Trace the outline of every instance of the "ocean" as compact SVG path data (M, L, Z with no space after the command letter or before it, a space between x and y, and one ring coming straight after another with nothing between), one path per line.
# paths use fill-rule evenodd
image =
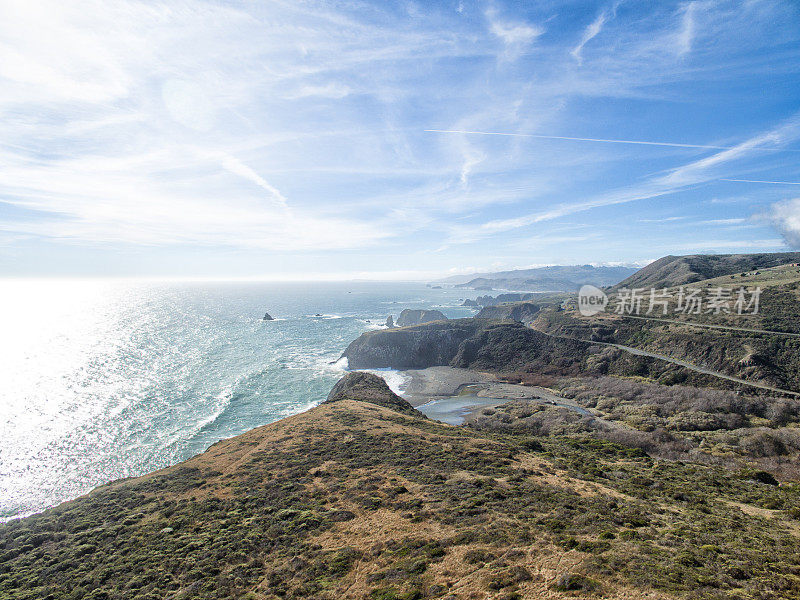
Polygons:
M103 483L120 478L140 475L191 457L217 441L308 409L322 401L347 366L338 359L348 343L367 330L382 327L389 313L396 317L405 308L437 308L452 318L474 315L471 309L460 307L461 299L478 295L467 290L433 289L419 283L221 283L145 283L89 281L18 281L0 281L0 520L24 516L78 496ZM386 372L387 379L396 390L403 384L398 373ZM261 320L267 310L276 320Z

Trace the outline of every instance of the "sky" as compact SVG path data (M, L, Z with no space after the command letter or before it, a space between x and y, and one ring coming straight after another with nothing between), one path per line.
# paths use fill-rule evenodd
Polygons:
M207 1L88 1L2 0L0 4L0 277L131 277L297 279L411 279L551 264L643 264L668 254L786 251L800 248L800 4L792 0L615 2L543 1L507 2Z

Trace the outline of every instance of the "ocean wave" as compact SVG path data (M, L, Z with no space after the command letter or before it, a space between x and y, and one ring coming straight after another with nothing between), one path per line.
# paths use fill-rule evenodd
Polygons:
M192 428L187 432L183 430L170 437L166 443L167 447L187 441L196 438L213 427L225 414L231 407L236 387L242 379L240 376L234 383L226 387L215 396L215 399L220 401L213 412L206 417L196 422Z
M366 369L362 371L371 373L383 378L391 390L396 394L402 396L406 387L411 380L411 377L400 371L392 369Z
M363 332L385 328L386 314L396 316L402 308L422 308L450 299L404 286L371 285L358 299L342 290L285 288L280 285L248 284L236 287L166 285L119 288L100 294L92 288L64 289L60 283L45 294L37 288L31 298L59 297L58 310L32 332L28 327L16 327L5 337L6 365L14 365L10 381L4 381L7 396L30 399L5 417L4 431L38 431L31 443L20 443L20 434L6 435L0 444L0 488L9 484L8 464L24 463L25 477L14 483L14 495L0 489L0 518L31 506L39 510L75 496L107 480L144 473L199 453L214 441L311 408L324 399L335 382L349 371L347 359L340 358L342 350ZM378 373L396 393L407 386L401 373L385 370ZM38 324L42 311L34 301L16 321ZM30 453L49 443L48 451L31 462ZM266 306L275 317L273 326L262 320ZM21 356L32 356L31 360L8 361ZM397 301L398 293L414 298ZM98 300L87 311L87 299ZM328 309L342 312L316 315Z
M368 330L372 330L385 329L387 328L385 322L382 322L378 319L371 320L361 320L364 324Z

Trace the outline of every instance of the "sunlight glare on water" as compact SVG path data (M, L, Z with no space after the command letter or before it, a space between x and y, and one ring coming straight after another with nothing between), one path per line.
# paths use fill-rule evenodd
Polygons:
M346 345L364 331L381 326L390 312L397 316L403 308L439 308L450 316L469 316L473 311L458 306L464 290L429 290L418 284L143 283L88 281L5 281L0 281L0 382L0 519L28 514L81 494L109 480L145 473L190 457L216 441L309 408L320 401L343 372L339 358ZM279 319L268 323L261 320L266 309Z

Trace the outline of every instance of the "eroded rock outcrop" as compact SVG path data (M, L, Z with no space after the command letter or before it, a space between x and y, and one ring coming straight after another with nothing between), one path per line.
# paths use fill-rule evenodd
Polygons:
M349 367L355 369L376 368L414 369L448 364L457 353L460 343L474 335L482 326L481 322L470 319L460 319L434 322L418 326L370 331L363 334L349 345L342 356L347 358Z
M500 320L511 320L527 324L534 320L541 307L539 305L529 302L517 302L519 303L502 304L487 306L481 309L475 318L480 318Z
M441 311L435 310L419 310L405 309L400 314L397 320L397 325L400 327L412 326L430 322L447 320L447 317Z
M329 403L344 400L356 400L370 403L385 407L400 412L419 416L420 414L410 403L393 392L382 378L370 373L362 372L350 372L337 382L329 394L325 402Z

